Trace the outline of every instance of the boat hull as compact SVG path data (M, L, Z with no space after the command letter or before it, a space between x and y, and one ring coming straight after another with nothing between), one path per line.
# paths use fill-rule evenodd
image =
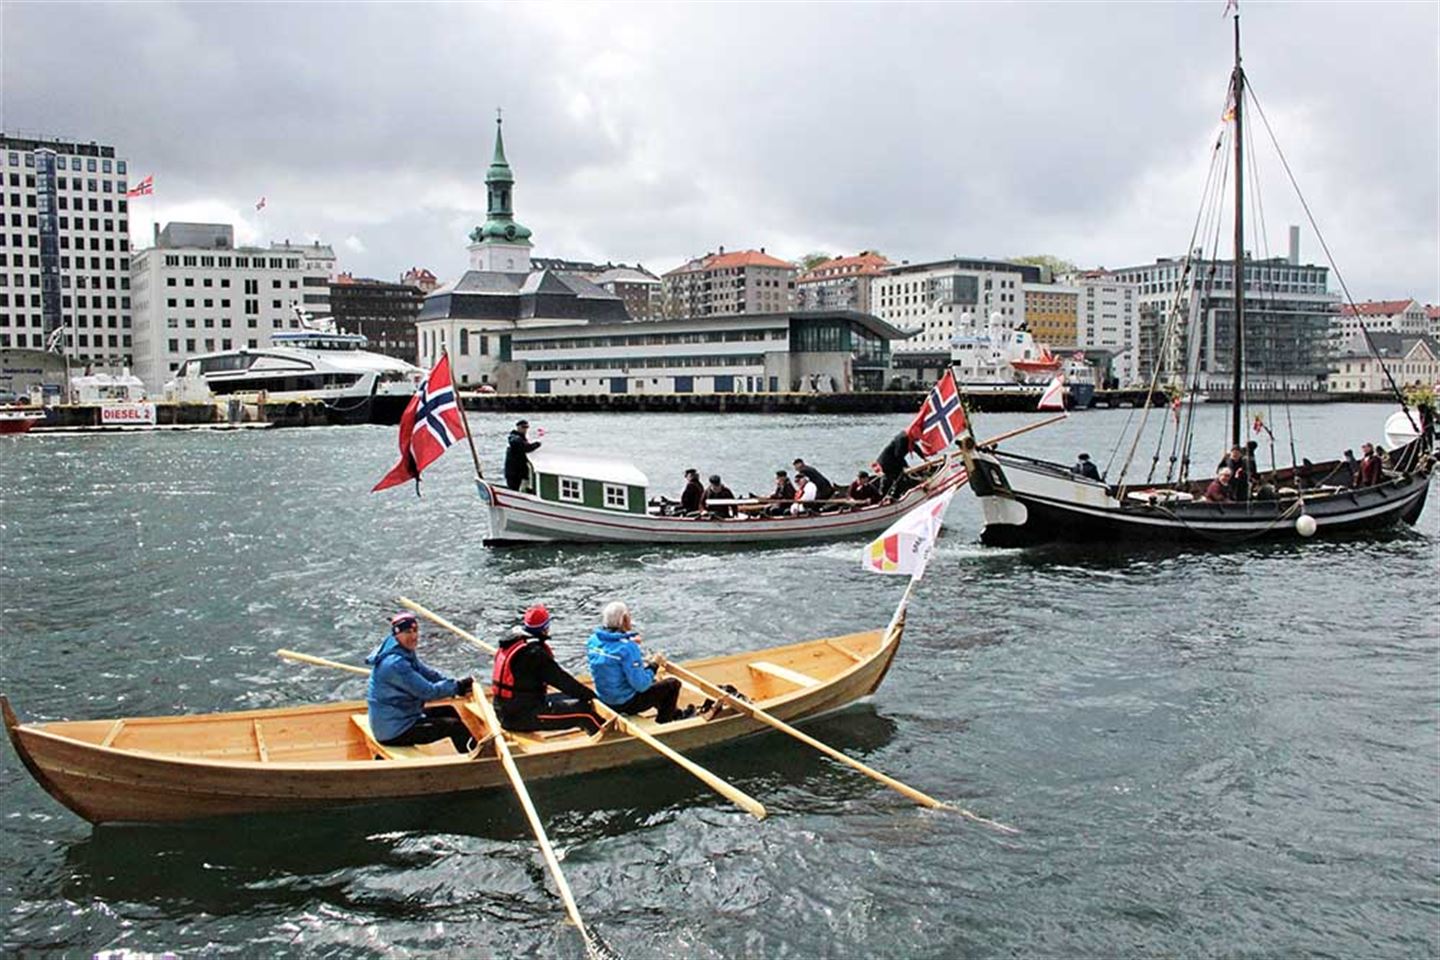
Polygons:
M881 531L915 506L963 484L968 476L963 463L956 460L945 463L939 472L924 485L913 488L895 502L860 509L795 516L715 519L630 514L544 500L482 480L477 482L478 494L488 505L490 536L484 541L488 546L548 542L609 542L657 544L741 544L794 542L849 537Z
M45 414L37 412L13 413L0 413L0 435L17 435L26 433L45 419Z
M1340 534L1375 531L1403 523L1415 524L1426 502L1433 469L1427 450L1410 472L1389 475L1384 483L1361 488L1340 487L1306 490L1302 507L1294 497L1222 504L1172 499L1173 489L1165 487L1126 490L1123 501L1105 484L1076 477L1064 466L990 450L977 451L971 485L980 501L984 520L981 541L990 546L1021 547L1053 542L1107 543L1116 541L1237 542L1258 539L1301 538L1296 522L1302 511L1315 520L1317 534ZM1309 467L1311 477L1336 472L1339 464L1322 464Z
M451 753L418 759L375 760L349 717L366 712L364 701L202 716L22 724L2 696L5 724L16 750L35 779L62 804L92 823L177 821L220 816L315 809L508 787L507 775L493 754L472 759ZM886 674L901 638L899 626L888 638L875 631L686 663L687 668L714 682L734 684L775 717L794 722L840 709L873 692ZM636 738L612 733L597 742L574 732L557 740L521 740L511 746L517 765L526 781L577 775L655 760L658 755ZM638 717L634 722L682 753L710 747L771 729L741 713L711 719L699 718L662 725ZM794 689L774 677L747 670L747 662L760 660L824 679L813 686ZM315 755L324 759L283 760L291 756Z

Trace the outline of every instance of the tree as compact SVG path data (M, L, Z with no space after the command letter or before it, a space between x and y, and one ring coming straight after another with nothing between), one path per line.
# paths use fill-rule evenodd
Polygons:
M1048 269L1053 277L1068 273L1078 272L1080 268L1070 262L1049 254L1038 254L1010 258L1010 262L1021 264L1032 265Z
M820 264L834 258L829 254L824 252L816 251L802 256L799 261L801 272L806 272L811 270Z

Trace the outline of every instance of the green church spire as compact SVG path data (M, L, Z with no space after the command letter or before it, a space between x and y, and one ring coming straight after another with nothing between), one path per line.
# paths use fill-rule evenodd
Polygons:
M531 230L514 221L511 196L514 178L504 152L502 129L502 119L497 109L495 142L492 160L486 179L488 198L487 220L484 225L471 233L471 240L478 243L516 243L529 241Z

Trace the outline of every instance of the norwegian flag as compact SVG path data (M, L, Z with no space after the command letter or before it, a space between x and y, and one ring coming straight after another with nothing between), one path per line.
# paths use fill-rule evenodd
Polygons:
M924 403L906 432L922 455L929 456L939 453L953 443L967 428L966 418L952 370L947 369L946 373L931 389Z
M130 198L149 195L153 195L153 175L148 175L144 178L136 183L134 187L126 191L126 197Z
M400 460L372 489L373 493L414 479L418 490L420 473L443 454L448 448L466 435L463 417L458 405L451 374L448 354L444 354L431 371L403 412L400 422L399 442Z

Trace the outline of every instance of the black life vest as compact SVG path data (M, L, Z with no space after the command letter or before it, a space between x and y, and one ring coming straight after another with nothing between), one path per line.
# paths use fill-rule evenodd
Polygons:
M491 698L497 700L509 700L514 698L517 691L512 662L516 654L533 642L539 644L546 656L553 656L547 644L542 641L517 640L513 643L502 647L496 652L492 675Z

